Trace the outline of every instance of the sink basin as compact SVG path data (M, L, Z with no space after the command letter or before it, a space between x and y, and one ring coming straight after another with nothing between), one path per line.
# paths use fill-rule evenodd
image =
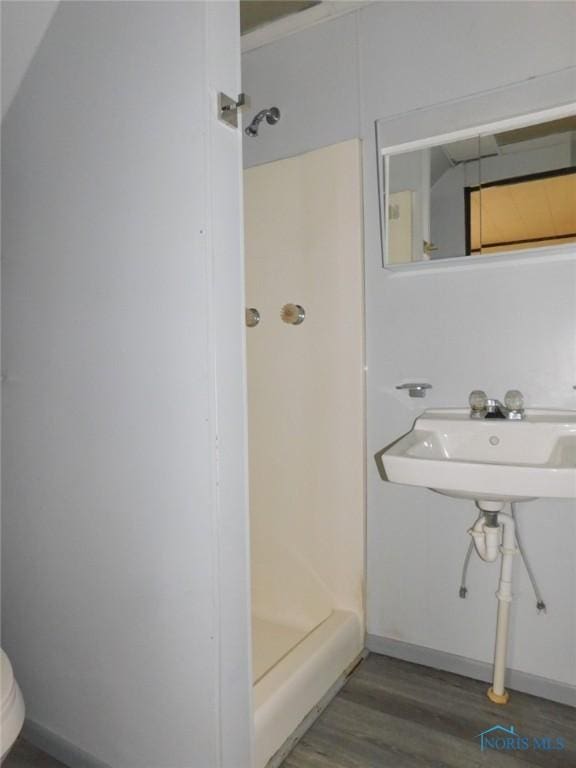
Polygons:
M450 496L498 502L527 500L539 497L558 498L576 498L576 411L527 409L524 421L512 421L497 419L471 419L467 409L439 409L425 411L416 421L411 431L376 456L388 481L408 485L424 487Z

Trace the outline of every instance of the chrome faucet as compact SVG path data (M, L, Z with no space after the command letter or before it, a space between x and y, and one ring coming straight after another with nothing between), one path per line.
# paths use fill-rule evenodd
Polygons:
M510 390L505 394L504 404L496 399L490 399L483 390L475 390L470 393L469 399L470 411L470 418L479 419L492 419L523 420L525 417L524 402L524 398L521 392L517 390Z

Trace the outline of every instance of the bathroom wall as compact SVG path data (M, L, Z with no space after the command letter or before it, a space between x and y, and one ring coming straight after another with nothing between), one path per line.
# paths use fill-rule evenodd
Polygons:
M574 67L576 22L572 3L434 3L378 3L243 54L243 89L250 95L254 109L275 104L282 110L282 121L255 140L245 139L245 162L248 167L359 135L364 143L368 398L368 633L373 637L398 641L475 660L490 661L494 644L496 568L472 561L468 600L458 599L460 571L467 544L466 530L475 516L474 506L427 492L382 483L370 456L409 428L422 407L465 404L469 390L480 387L500 397L510 387L522 388L530 405L576 408L576 264L574 258L481 264L392 276L380 266L374 127L377 119ZM556 682L566 700L576 694L576 507L569 501L536 501L522 506L520 513L525 543L549 606L547 615L537 615L527 579L518 565L510 658L512 668ZM393 388L404 380L423 377L434 385L425 402L413 401ZM525 102L526 111L539 106Z
M243 257L242 253L240 133L216 121L215 89L239 93L240 59L236 3L185 3L67 2L60 5L7 112L2 127L3 412L2 643L11 658L26 700L29 734L69 765L123 768L250 767L251 712L243 364Z
M31 0L25 3L2 1L0 20L4 32L2 36L1 99L1 111L4 116L14 97L28 68L29 64L45 33L59 4L59 0L41 0L37 2Z

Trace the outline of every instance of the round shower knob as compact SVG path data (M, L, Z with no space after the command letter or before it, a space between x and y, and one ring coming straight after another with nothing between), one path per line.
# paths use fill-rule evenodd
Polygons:
M304 309L301 305L290 303L283 305L281 312L281 318L286 324L299 325L304 321L306 313Z
M245 320L246 326L250 328L258 325L260 321L260 315L259 311L255 308L246 308L245 313Z

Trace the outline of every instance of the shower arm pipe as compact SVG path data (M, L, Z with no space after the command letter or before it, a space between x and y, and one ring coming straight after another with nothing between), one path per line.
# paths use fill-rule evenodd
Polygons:
M258 136L259 127L264 119L270 125L274 125L280 120L280 110L276 107L261 109L254 117L248 126L244 130L244 132L247 136L254 137Z

